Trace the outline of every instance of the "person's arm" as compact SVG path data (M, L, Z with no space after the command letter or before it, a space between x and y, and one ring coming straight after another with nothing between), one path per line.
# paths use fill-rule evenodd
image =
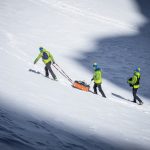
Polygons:
M42 57L42 53L41 52L35 60L34 59L34 64L36 64L38 60Z
M95 71L91 80L92 82L95 78Z
M129 83L133 85L136 83L137 79L137 77L135 76L133 76L131 82L129 79L128 82Z

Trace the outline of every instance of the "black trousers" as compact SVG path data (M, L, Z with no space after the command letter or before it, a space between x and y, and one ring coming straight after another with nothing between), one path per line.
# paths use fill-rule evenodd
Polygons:
M55 78L56 80L56 76L53 71L51 67L51 62L50 62L46 64L45 69L45 76L48 77L49 75L49 71L52 76L54 80Z
M132 90L134 102L136 102L137 99L139 102L140 103L142 103L142 101L137 95L136 96L137 92L138 89L133 88L133 90Z
M97 94L97 86L99 90L99 92L100 92L102 96L106 98L106 97L102 89L101 84L98 84L94 83L93 90L94 88L94 93Z

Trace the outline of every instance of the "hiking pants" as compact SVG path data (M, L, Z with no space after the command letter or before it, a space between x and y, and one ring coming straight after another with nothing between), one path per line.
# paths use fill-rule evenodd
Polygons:
M50 62L46 64L45 69L45 76L48 77L49 75L49 71L52 76L54 80L55 78L56 80L56 76L53 71L51 67L51 62Z
M138 100L140 104L141 103L142 103L141 99L136 95L138 88L133 88L132 92L133 94L134 101L135 103L137 99Z
M94 83L93 90L94 88L94 93L97 94L97 86L99 90L99 92L100 92L102 96L106 98L106 97L102 89L101 84L98 84Z

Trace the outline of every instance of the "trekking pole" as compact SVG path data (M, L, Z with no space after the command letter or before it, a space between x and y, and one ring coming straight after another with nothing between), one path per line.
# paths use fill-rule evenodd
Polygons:
M59 71L61 75L63 75L67 80L68 78L69 83L70 81L72 85L73 83L73 82L67 75L62 72L54 65L53 65L57 71Z
M69 80L73 83L72 79L65 73L63 69L61 69L59 65L55 63L55 64L61 71Z

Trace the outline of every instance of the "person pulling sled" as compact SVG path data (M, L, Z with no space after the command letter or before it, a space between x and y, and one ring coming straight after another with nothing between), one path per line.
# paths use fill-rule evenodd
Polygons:
M99 92L100 92L102 96L106 98L106 97L102 89L102 85L101 87L102 81L102 70L98 67L97 63L94 63L93 65L94 73L93 78L90 80L93 81L94 79L94 84L93 88L94 90L94 94L97 94L97 86L99 90Z
M49 77L49 71L50 73L55 81L56 79L57 81L57 78L53 71L51 67L51 64L55 64L54 58L53 57L51 53L44 48L42 47L39 48L40 53L36 59L34 60L34 64L36 64L39 59L42 58L43 63L44 61L45 67L45 77Z

